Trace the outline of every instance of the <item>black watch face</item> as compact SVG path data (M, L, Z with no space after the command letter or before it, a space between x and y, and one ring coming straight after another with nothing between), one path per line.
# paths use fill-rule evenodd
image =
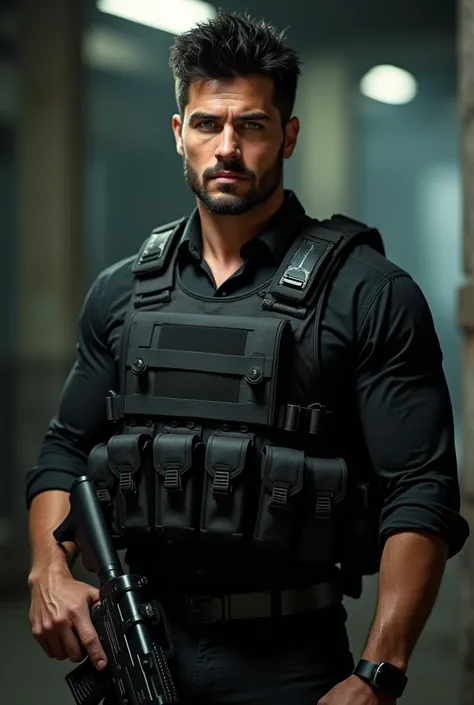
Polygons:
M388 663L381 663L377 668L374 677L374 684L381 689L390 693L401 693L405 686L407 680L405 675L400 670Z

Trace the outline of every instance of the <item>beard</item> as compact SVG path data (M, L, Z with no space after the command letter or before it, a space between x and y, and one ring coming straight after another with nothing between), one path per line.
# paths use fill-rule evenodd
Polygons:
M277 161L263 173L257 185L256 176L253 171L244 167L240 162L230 161L221 161L213 168L205 170L201 179L198 173L191 165L185 154L184 159L184 174L186 182L191 190L203 203L209 212L221 215L239 215L247 212L264 202L275 193L281 182L283 171L283 155L284 143L277 154ZM252 185L249 191L244 195L238 195L238 184L228 183L222 183L218 184L220 195L218 196L211 194L206 187L209 180L223 171L229 171L246 176Z

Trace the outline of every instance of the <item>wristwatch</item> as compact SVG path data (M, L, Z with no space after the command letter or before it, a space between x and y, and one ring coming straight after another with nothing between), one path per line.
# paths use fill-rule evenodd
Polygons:
M361 659L356 666L353 673L367 682L376 689L380 690L396 700L401 697L405 689L408 680L406 675L402 670L390 663L385 661L378 663Z

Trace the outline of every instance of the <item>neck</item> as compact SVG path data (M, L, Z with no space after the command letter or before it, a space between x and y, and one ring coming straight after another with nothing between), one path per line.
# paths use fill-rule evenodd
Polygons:
M202 252L205 259L209 256L217 263L223 266L232 265L240 256L240 250L243 244L253 238L264 228L266 224L278 210L284 202L284 190L281 186L272 196L263 203L246 213L239 215L220 215L209 212L199 199L197 204L201 223L202 239Z

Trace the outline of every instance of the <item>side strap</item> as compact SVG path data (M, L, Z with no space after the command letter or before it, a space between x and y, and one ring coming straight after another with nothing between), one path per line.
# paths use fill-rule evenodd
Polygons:
M312 219L295 240L283 260L267 292L262 304L263 310L271 310L300 318L305 318L312 303L316 300L335 273L337 268L348 255L349 251L357 244L364 243L384 254L384 247L380 233L364 224L341 215L336 215L332 219L321 222Z

